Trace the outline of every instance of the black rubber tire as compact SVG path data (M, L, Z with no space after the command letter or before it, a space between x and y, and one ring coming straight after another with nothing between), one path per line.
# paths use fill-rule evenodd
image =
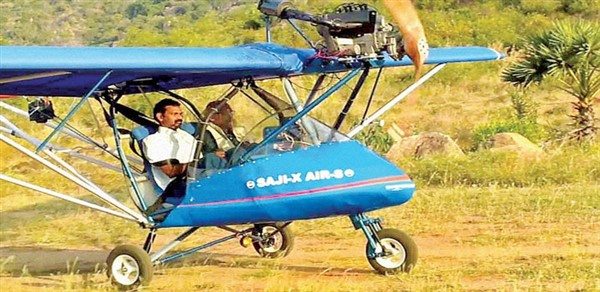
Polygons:
M263 257L268 258L278 258L287 256L293 248L294 244L294 237L289 224L282 229L283 223L268 223L264 224L257 224L252 232L253 236L263 236L263 232L267 230L270 234L277 229L281 231L266 242L253 241L253 246L257 253ZM277 243L278 240L282 243L273 250L270 246ZM265 250L265 244L268 245Z
M371 249L370 245L367 241L366 250L366 254L370 265L379 273L385 275L396 274L400 272L410 272L416 264L418 256L418 250L417 246L410 236L400 230L394 229L383 229L376 233L383 245L387 244L399 249L403 249L405 253L405 258L403 262L390 264L389 266L384 266L377 261L377 258L369 258L368 255ZM382 257L380 260L384 260Z
M119 245L110 252L106 262L107 266L107 274L113 284L118 287L119 290L132 290L139 286L146 286L151 282L153 274L153 265L149 256L142 248L132 245ZM138 268L138 275L133 283L119 283L118 278L113 275L113 268L112 266L115 260L121 256L128 256L133 259Z

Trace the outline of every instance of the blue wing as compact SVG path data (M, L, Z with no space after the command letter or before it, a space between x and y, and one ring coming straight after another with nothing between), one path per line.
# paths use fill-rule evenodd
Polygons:
M100 85L99 90L131 84L138 86L127 86L129 93L138 93L141 91L155 91L159 87L147 86L152 83L169 90L230 83L244 78L252 78L257 80L309 74L338 72L348 70L348 65L337 62L329 62L316 58L314 50L290 48L274 44L261 43L228 48L120 48L98 47L32 47L0 46L0 95L11 95L83 96L108 72L112 71L111 75ZM492 49L480 47L431 48L426 64L485 61L501 59L502 55ZM407 57L397 61L387 57L371 63L373 67L392 67L413 65Z

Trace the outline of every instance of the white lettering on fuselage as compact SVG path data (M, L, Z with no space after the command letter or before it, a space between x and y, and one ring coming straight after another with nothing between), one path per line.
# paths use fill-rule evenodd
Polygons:
M287 175L287 174L275 176L261 177L256 179L256 187L261 188L269 186L276 186L293 183L297 183L302 182L301 173L292 173L294 174Z
M350 169L337 169L333 170L321 170L309 171L305 174L301 173L281 174L273 176L260 177L246 182L246 186L248 189L269 187L272 186L276 186L306 182L336 179L342 179L346 177L353 177L355 174L354 170Z

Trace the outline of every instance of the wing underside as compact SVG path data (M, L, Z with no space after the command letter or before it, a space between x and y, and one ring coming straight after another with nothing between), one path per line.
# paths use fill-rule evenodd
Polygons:
M237 80L249 78L259 80L309 74L328 73L345 71L354 66L362 66L358 62L350 65L335 61L326 61L315 57L315 51L308 49L300 49L285 47L273 44L253 44L230 48L125 48L91 47L18 47L4 46L0 47L0 95L59 96L83 96L110 71L109 75L97 89L104 90L111 88L126 88L126 93L138 93L166 89L170 90L231 83ZM496 60L502 57L499 53L489 48L477 47L432 48L426 63L431 64ZM384 59L371 62L372 67L395 67L412 65L411 61L406 57L400 60Z

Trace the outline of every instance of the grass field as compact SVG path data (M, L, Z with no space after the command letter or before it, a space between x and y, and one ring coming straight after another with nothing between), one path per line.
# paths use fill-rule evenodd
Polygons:
M196 255L183 262L158 268L148 291L185 291L206 289L231 290L303 291L394 290L465 290L475 289L600 290L600 184L575 184L569 185L522 188L474 188L464 187L420 189L407 205L374 212L385 219L384 226L402 229L412 235L419 246L419 262L411 274L386 277L373 273L364 256L365 239L359 231L355 231L346 217L293 223L296 237L295 249L287 258L270 260L260 258L250 249L244 249L235 242L230 242ZM0 284L3 291L32 290L62 291L66 289L81 290L112 290L100 264L95 266L94 260L101 262L111 248L120 243L142 244L145 233L134 225L28 193L14 192L3 197L0 245L4 247L31 247L30 254L34 257L44 257L55 248L72 250L70 257L50 259L55 267L50 270L19 266L17 258L3 258L0 262L2 273ZM181 247L200 243L221 234L219 230L207 229ZM175 236L176 231L162 231L156 245L164 244ZM75 260L76 255L89 257Z

